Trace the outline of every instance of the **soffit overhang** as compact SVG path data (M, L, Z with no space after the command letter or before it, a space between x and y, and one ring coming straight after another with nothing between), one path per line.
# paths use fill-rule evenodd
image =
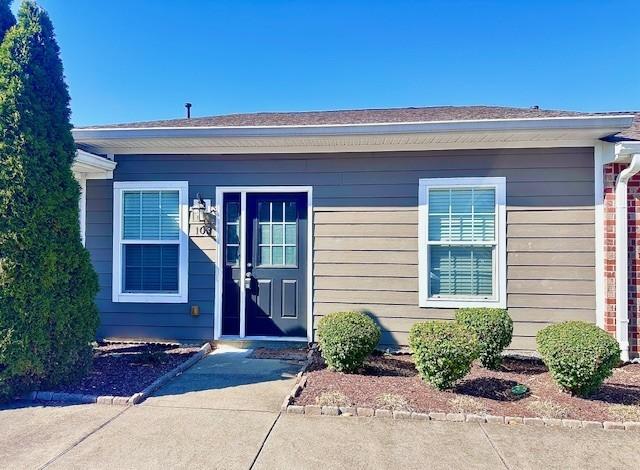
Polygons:
M599 140L629 127L633 120L633 115L562 117L494 120L421 122L413 123L380 123L353 125L242 127L83 128L73 130L74 139L82 149L96 154L245 154L356 152L468 149L593 146Z

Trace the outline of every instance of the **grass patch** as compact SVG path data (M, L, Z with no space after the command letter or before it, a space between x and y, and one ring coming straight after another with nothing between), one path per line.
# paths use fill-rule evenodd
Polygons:
M325 392L315 398L317 406L333 406L337 407L344 406L348 406L352 405L352 401L348 397L342 393L338 391L331 391Z
M527 407L530 411L543 418L552 418L561 419L569 417L569 410L566 408L556 403L550 401L542 400L537 400L527 404Z
M376 408L389 410L392 411L412 411L407 400L403 396L391 393L386 393L378 396L376 400Z
M640 406L632 405L615 404L613 405L609 405L608 410L610 416L617 420L624 421L640 421Z
M456 412L463 413L486 414L488 410L486 408L480 400L471 397L463 396L459 396L450 400L449 399L449 404Z

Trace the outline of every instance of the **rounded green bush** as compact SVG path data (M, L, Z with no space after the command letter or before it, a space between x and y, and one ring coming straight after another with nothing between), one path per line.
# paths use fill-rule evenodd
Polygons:
M513 322L506 310L493 308L465 308L456 311L456 320L469 329L477 336L479 343L479 359L482 365L489 369L497 369L500 365L502 361L502 351L511 343L513 330Z
M360 312L337 312L326 315L318 322L318 333L319 345L322 356L330 368L342 372L353 372L360 368L366 359L373 351L380 339L380 329L370 317Z
M409 343L417 369L424 380L439 389L451 388L457 380L461 379L470 371L472 362L478 357L479 350L478 339L474 333L457 322L429 321L414 324L409 333Z
M592 324L578 321L569 321L546 327L537 333L537 348L556 383L564 390L574 394L586 396L598 389L604 380L612 374L612 370L620 362L620 349L616 340L603 330Z

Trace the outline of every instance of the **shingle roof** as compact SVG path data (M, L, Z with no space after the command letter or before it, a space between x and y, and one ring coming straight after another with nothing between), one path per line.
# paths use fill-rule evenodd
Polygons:
M614 139L640 139L640 112L589 113L545 109L487 106L436 106L432 107L422 107L321 111L295 112L270 112L235 114L201 117L149 121L84 127L93 129L106 128L188 127L235 127L258 126L288 126L383 123L422 122L531 118L588 116L624 114L636 114L634 125L626 131L616 135Z
M610 137L608 140L613 141L636 140L640 140L640 112L632 112L623 114L634 114L635 116L634 120L631 126L627 129L621 132Z

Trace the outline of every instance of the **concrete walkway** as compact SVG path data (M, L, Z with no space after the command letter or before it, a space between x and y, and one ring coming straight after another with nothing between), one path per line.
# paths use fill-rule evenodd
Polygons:
M249 357L252 350L222 346L206 357L184 373L161 389L152 397L143 402L142 406L193 408L273 412L278 410L284 398L294 385L296 375L302 367L299 363L267 359L253 359Z
M221 349L178 377L141 405L127 408L92 405L64 406L13 406L0 410L0 468L130 469L168 468L273 469L450 468L517 469L603 469L640 468L640 433L483 425L468 423L398 421L376 418L282 416L278 410L284 396L292 386L299 366L282 361L249 359L247 351Z

